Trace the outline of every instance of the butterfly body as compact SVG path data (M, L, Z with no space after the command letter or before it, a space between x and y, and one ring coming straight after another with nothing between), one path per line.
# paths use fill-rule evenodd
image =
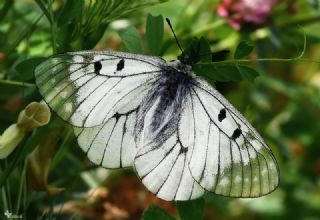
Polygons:
M279 170L271 150L257 132L241 114L215 89L192 72L192 64L187 57L180 57L177 61L168 62L158 57L147 56L127 53L106 51L84 51L55 56L40 64L35 71L36 84L48 105L63 119L73 125L80 146L92 162L107 168L133 167L143 184L152 192L164 200L188 200L198 198L207 191L226 196L237 197L258 197L272 192L279 184Z

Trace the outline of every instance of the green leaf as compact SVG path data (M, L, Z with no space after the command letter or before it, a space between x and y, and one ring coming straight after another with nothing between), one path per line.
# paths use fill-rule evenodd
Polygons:
M128 27L130 28L124 29L119 31L119 34L122 40L129 52L136 53L143 53L143 44L140 36L137 30L133 27Z
M160 55L160 51L162 47L164 30L163 18L161 15L157 16L153 16L150 14L148 14L147 21L146 31L148 50L149 48L149 53L152 55Z
M51 25L53 24L53 22L51 14L52 13L48 10L50 9L51 11L51 3L49 6L49 3L48 5L46 1L42 0L35 0L35 1L38 5L44 14L47 18Z
M95 27L103 23L105 24L110 22L121 16L130 12L146 6L152 5L168 1L166 0L120 0L122 1L110 0L98 1L90 0L88 4L84 4L82 11L83 13L78 18L79 22L84 25L82 27L85 32L81 31L84 33L94 31Z
M199 57L200 61L205 62L211 62L212 60L212 55L209 42L203 37L201 37L199 43L200 50L199 55Z
M104 0L106 1L101 1L101 4L103 4L106 6L101 14L104 18L103 18L102 22L109 22L114 19L123 15L131 11L147 6L165 2L169 0L123 0L119 1L111 0ZM100 1L95 1L98 2Z
M189 55L195 63L199 61L206 62L211 62L212 60L212 58L210 46L209 42L204 38L202 36L200 39L196 38L191 39L189 46L186 48L185 53Z
M157 219L166 220L175 220L175 218L174 218L167 213L161 208L155 205L150 205L144 212L142 218L140 219L145 220L153 220Z
M221 51L216 51L212 53L212 62L214 62L226 60L230 52L229 50L219 50Z
M68 51L78 50L81 49L86 49L84 48L77 48L71 47L70 43L71 44L74 44L72 37L75 30L72 28L74 27L73 24L66 24L66 25L59 27L59 32L56 36L56 44L57 48L56 49L58 53Z
M244 58L250 54L254 48L254 46L245 41L241 41L237 47L235 52L234 57L236 59L240 59Z
M214 73L218 75L222 78L226 80L227 81L238 81L242 80L241 74L239 74L239 72L236 66L237 65L216 65L214 68L215 72Z
M102 37L109 23L129 12L139 9L143 7L164 2L167 0L120 0L122 1L110 0L99 1L91 0L82 0L78 1L74 0L64 1L65 2L65 6L55 13L59 16L55 20L50 23L58 23L53 27L57 26L55 32L58 31L56 34L58 51L86 49L92 49ZM46 0L36 0L40 4ZM40 5L44 10L44 6ZM49 12L48 16L50 16Z
M194 70L194 71L197 75L201 76L211 83L217 82L238 81L244 80L248 81L253 82L255 78L259 75L257 71L247 66L241 65L234 63L223 64L219 63L211 63L209 64L199 64L195 65Z
M254 69L250 67L242 65L239 65L237 66L240 73L243 79L248 80L246 81L254 82L254 80L258 75L259 77L259 73Z
M34 70L37 65L41 62L45 60L47 58L39 57L35 57L33 58L28 59L21 61L23 62L18 63L15 68L16 70L19 74L19 80L23 81L27 81L33 79L34 74Z
M227 64L221 65L223 64L200 64L195 66L194 70L196 74L201 76L205 78L208 81L212 83L217 82L238 81L242 79L241 75L238 73L238 69L233 65Z
M68 23L73 19L80 14L83 6L84 5L84 1L82 0L67 0L65 4L59 15L58 19L57 20L58 27L66 25Z
M209 65L196 64L193 68L194 73L199 76L200 76L206 80L210 83L213 84L218 81L220 81L215 78L213 74L212 67L208 66Z
M181 218L181 220L201 220L203 216L205 202L203 198L200 199L188 201L181 201L177 202L177 206L179 211L179 214Z
M83 48L80 49L84 49L88 50L93 48L99 41L103 36L108 26L108 24L102 24L98 26L97 26L94 32L89 35L86 35L83 39Z

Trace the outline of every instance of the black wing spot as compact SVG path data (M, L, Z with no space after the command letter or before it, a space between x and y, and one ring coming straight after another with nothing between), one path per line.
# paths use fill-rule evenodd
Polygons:
M102 69L102 65L100 61L96 61L98 62L94 62L94 71L96 74L100 74L100 70Z
M124 59L122 59L118 62L116 71L121 71L124 67Z
M242 130L240 128L236 128L238 129L235 129L232 135L231 139L235 140L240 137L241 133L242 135Z
M226 117L226 110L225 109L221 109L219 115L218 114L218 119L221 123L223 119L224 120Z

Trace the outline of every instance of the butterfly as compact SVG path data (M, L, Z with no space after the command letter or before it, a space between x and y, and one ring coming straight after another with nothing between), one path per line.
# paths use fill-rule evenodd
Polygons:
M206 191L225 196L245 198L259 197L275 190L279 183L279 171L277 163L270 149L263 139L244 117L214 88L204 80L195 75L192 69L192 62L188 56L183 53L177 60L168 62L159 57L112 51L81 51L56 55L39 64L35 70L35 81L39 91L45 101L56 114L73 126L79 145L93 163L106 168L119 168L132 167L147 189L163 200L192 200L202 196Z

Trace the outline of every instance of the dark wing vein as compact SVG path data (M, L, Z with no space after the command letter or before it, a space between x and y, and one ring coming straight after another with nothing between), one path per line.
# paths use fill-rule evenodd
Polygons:
M101 166L105 156L107 148L108 148L109 142L113 134L114 130L117 125L118 121L118 119L116 119L116 120L111 131L110 136L109 136L107 141L105 145L104 152L103 150L103 155L101 160L100 165ZM121 155L120 156L121 158Z
M85 122L89 116L90 114L93 110L104 98L108 93L120 83L122 79L119 80L119 81L108 90L105 92L104 96L102 96L99 100L93 107L83 121L83 125L82 126L86 123ZM83 104L87 99L94 91L94 90L86 96L84 98L82 101L80 101L74 109L74 110L70 115L68 119L69 120L71 119L76 112L76 111L79 107L79 106Z
M178 160L180 154L178 153L174 161L174 162L171 167L165 179L165 180L161 185L155 194L158 195L159 192L163 186L164 186L168 179L171 173L173 168L174 168L175 165L177 160ZM178 141L176 145L173 145L175 146L171 149L173 149L178 145Z
M146 177L152 172L165 160L167 156L171 153L178 142L176 142L173 146L173 147L168 150L165 155L159 162L159 163L148 172L145 175L141 176L142 181L145 177ZM144 154L139 154L136 158L140 157L154 150L153 148L152 150L142 153Z

